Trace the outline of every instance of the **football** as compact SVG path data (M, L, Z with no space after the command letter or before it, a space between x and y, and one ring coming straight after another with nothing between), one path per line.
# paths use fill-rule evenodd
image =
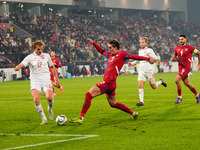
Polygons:
M61 126L66 125L67 119L68 118L64 115L58 115L56 119L56 121L57 125Z

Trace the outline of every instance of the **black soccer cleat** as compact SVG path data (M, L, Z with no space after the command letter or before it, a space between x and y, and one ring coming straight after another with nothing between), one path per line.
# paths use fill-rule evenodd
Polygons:
M144 103L142 102L140 102L135 104L138 106L144 106Z
M160 80L162 83L161 84L165 87L167 87L167 84L162 80L164 79L160 79Z

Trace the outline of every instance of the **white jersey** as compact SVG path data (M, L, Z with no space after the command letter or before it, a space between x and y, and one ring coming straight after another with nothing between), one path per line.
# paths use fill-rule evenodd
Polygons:
M135 61L130 64L137 64L135 63L139 64L138 67L139 71L146 72L152 71L152 68L153 64L151 64L146 60L143 60L139 61ZM139 51L139 56L150 57L154 59L154 60L158 60L158 58L155 54L153 50L151 48L145 47L147 48L141 49ZM149 55L149 56L147 55L148 53Z
M33 53L31 54L24 58L24 59L21 63L25 66L29 66L30 72L30 80L32 81L36 81L41 79L45 79L50 80L50 77L49 66L53 66L52 60L51 59L49 55L50 54L44 53L40 54L42 55L38 55L35 53Z

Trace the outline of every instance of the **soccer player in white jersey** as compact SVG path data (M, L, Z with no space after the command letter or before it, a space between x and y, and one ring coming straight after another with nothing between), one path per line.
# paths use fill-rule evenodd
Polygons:
M144 92L143 87L146 80L147 79L148 79L150 84L153 89L155 89L160 85L162 84L163 86L167 87L167 85L161 78L159 81L155 82L154 74L153 73L152 66L148 61L144 60L142 61L138 61L128 62L128 64L129 66L135 64L139 64L139 69L138 80L139 94L140 102L135 104L138 106L143 106L144 104ZM151 57L152 58L155 60L158 60L158 57L157 57L152 49L147 47L148 41L149 40L145 37L140 37L140 43L141 49L139 51L139 56Z
M42 123L39 125L42 125L48 123L47 119L44 113L42 105L40 103L40 97L41 89L48 101L48 110L50 119L52 120L54 119L54 115L52 109L53 104L54 100L53 97L53 93L52 84L50 78L49 66L50 66L55 77L55 85L59 86L59 82L56 70L48 53L43 53L43 49L45 45L43 41L38 40L34 42L33 45L34 52L26 57L24 59L20 64L16 66L14 70L17 71L26 66L29 66L30 70L30 74L31 90L32 96L35 103L35 106L40 115L42 119Z

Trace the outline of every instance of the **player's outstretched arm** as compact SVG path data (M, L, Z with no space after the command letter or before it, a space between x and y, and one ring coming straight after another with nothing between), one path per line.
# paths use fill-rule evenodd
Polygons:
M172 62L176 60L176 56L172 56L170 59L171 63Z
M103 55L104 51L105 52L103 48L102 48L93 41L92 39L88 38L87 39L90 43L94 45L94 46L97 50L97 51Z
M55 77L55 86L59 86L60 83L59 82L57 73L54 65L52 65L51 68L52 72Z
M94 41L90 38L87 38L87 42L88 40L92 45Z
M18 71L25 66L21 63L15 67L14 70L14 71Z
M151 64L154 63L154 59L152 58L141 56L136 55L128 53L125 52L126 57L125 55L126 59L130 59L141 60L146 60L150 62Z
M154 59L152 58L150 58L149 61L150 64L153 64L154 63Z

